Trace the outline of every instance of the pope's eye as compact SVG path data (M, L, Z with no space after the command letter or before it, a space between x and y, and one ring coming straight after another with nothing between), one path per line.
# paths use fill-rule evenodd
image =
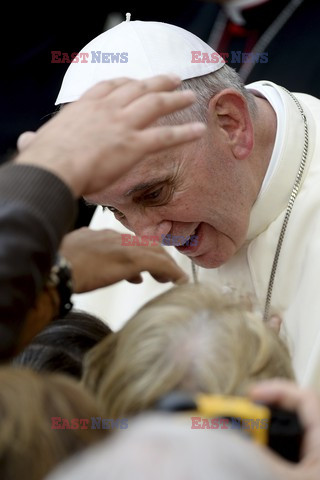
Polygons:
M104 206L103 209L105 211L107 209L113 213L113 214L119 218L124 218L125 216L124 214L114 207L110 206Z
M163 184L157 188L155 187L151 188L140 195L134 199L135 202L144 206L145 207L153 207L165 205L169 202L173 194L173 187L168 182Z
M163 187L160 188L150 193L143 195L143 199L146 200L153 200L158 198L161 193L163 189Z

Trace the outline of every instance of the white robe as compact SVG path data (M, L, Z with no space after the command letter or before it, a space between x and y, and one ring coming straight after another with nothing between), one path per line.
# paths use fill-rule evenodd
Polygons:
M299 383L315 387L320 393L320 290L318 280L320 273L320 100L304 94L295 94L302 106L307 117L309 146L307 161L301 187L293 207L282 247L275 279L271 303L272 309L283 312L283 323L282 330L286 337L292 353L294 369ZM199 268L199 279L205 281L218 281L223 285L234 285L253 293L256 297L263 311L274 256L287 205L300 164L304 142L304 124L300 113L292 98L281 88L270 82L263 82L275 86L283 99L285 108L285 140L275 169L266 189L259 196L252 209L246 243L236 255L219 269L207 269ZM149 279L143 285L133 286L123 282L113 287L89 294L85 302L76 300L76 306L89 310L108 319L112 328L118 328L144 302L171 286L158 284ZM189 275L191 271L190 263L186 257L178 253L172 246L168 248ZM98 222L100 227L101 212L94 217L92 225L96 227ZM118 225L113 219L113 223L107 222L109 228L119 229ZM90 295L94 298L95 310L87 300Z

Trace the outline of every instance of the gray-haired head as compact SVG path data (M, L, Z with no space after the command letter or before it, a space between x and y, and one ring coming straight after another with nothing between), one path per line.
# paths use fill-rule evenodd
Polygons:
M128 429L119 432L93 449L84 454L75 457L48 477L47 480L103 480L165 480L235 480L276 480L278 477L271 460L265 454L262 449L240 434L231 431L209 430L191 430L190 424L176 419L176 417L167 415L147 415L133 420L129 420Z
M253 117L256 112L256 106L254 96L244 85L241 78L235 70L227 65L225 65L217 71L205 75L189 79L183 80L178 90L190 89L197 95L197 102L190 107L186 109L175 112L161 119L158 123L165 124L175 124L186 123L192 121L200 121L206 123L208 107L210 99L225 89L233 89L242 95L247 102L249 111Z

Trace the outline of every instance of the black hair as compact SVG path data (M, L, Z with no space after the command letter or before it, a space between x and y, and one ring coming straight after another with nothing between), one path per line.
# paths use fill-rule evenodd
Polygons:
M63 318L55 320L44 328L40 333L36 335L27 347L13 359L12 364L15 366L26 366L37 371L45 371L66 373L80 379L82 375L82 364L84 356L89 350L104 338L111 332L110 328L100 319L90 314L80 311L71 311Z

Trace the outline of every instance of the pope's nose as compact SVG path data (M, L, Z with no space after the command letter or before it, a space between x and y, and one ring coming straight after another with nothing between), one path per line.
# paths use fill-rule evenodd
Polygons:
M162 221L154 225L151 225L151 224L138 227L134 230L136 234L140 236L155 237L159 238L159 241L169 233L172 227L172 222L168 221Z

